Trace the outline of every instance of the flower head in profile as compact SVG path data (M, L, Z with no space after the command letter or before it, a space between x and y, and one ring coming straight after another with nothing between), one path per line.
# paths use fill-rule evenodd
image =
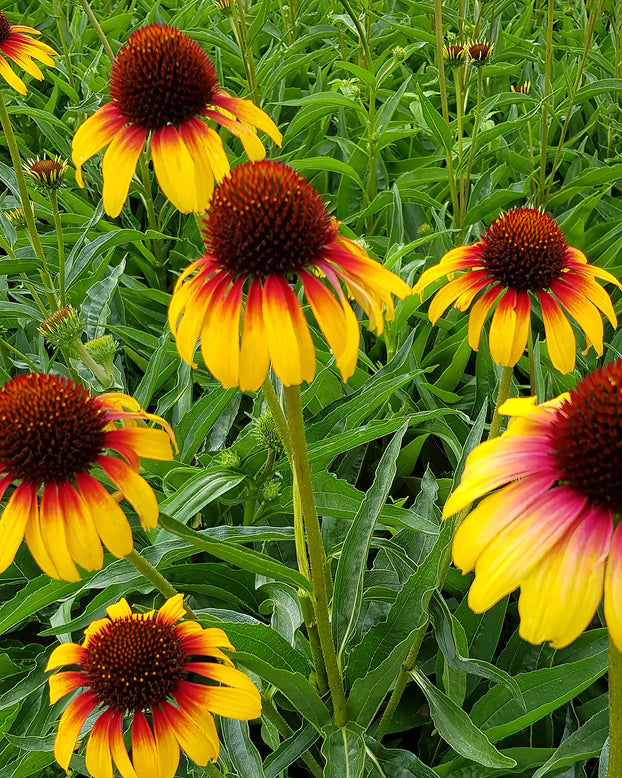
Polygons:
M256 132L256 128L265 132L279 145L283 137L272 120L249 100L235 98L220 88L214 65L198 44L173 26L150 24L131 34L114 60L110 80L110 101L101 107L80 126L73 139L72 159L76 167L76 181L83 187L82 164L107 145L103 160L103 201L106 212L113 217L119 214L127 197L132 177L145 142L149 142L155 174L164 193L177 209L183 212L202 212L208 207L215 181L220 181L229 172L229 165L220 137L204 120L209 118L239 137L249 158L257 160L265 157L265 149Z
M37 29L22 25L11 25L5 15L0 11L0 75L14 90L23 95L27 94L27 88L22 79L17 76L7 61L9 59L22 68L30 75L38 80L43 80L44 76L41 70L33 59L51 67L56 67L51 57L58 56L56 51L45 43L35 40L30 36L41 34Z
M46 670L52 670L68 665L76 668L55 673L49 679L51 704L77 689L83 689L68 705L60 720L54 751L58 763L67 771L80 731L92 711L98 712L86 744L86 768L94 778L112 778L114 764L123 778L173 778L177 770L181 748L197 765L204 766L218 757L219 745L213 714L244 720L256 719L262 713L259 691L248 677L235 668L222 649L234 650L225 633L219 628L204 629L195 621L179 621L184 614L183 595L177 593L156 612L134 613L124 599L107 608L107 617L94 622L88 627L83 644L63 643L52 652ZM131 722L131 758L124 742L123 725L126 716Z
M443 58L446 66L453 67L463 65L466 59L467 50L463 45L457 44L443 45Z
M30 159L24 166L24 172L34 181L35 185L44 190L55 190L59 188L63 185L63 178L68 168L67 160L62 160L59 154L51 158L47 157L42 158Z
M604 592L604 610L608 629L618 649L622 651L622 526L618 520L622 509L621 469L622 409L622 359L588 375L573 391L536 406L535 398L512 399L501 406L501 412L512 416L507 432L481 444L468 456L462 480L445 505L444 516L449 517L483 497L459 527L453 543L453 562L465 573L475 568L475 579L469 591L469 606L476 612L485 611L520 585L520 636L535 644L548 640L555 649L568 645L591 623Z
M510 88L512 92L522 94L529 94L531 86L531 82L527 81L522 84L511 84Z
M139 474L140 457L164 460L172 460L171 442L175 437L163 418L144 412L133 398L117 392L94 397L79 384L58 375L24 374L10 380L0 390L0 420L3 426L0 441L0 500L11 486L15 487L0 517L0 573L11 564L23 538L41 570L53 578L75 581L80 579L78 566L90 572L103 566L103 544L116 557L126 556L132 549L132 532L127 519L117 501L90 470L99 467L124 498L133 506L145 528L155 527L158 517L158 505L151 487ZM166 429L147 428L143 423L149 418Z
M315 348L299 299L291 284L298 278L312 312L328 342L344 381L353 374L358 356L359 324L346 296L353 296L367 314L370 328L382 333L384 318L394 317L393 294L401 298L411 293L408 285L373 259L354 241L338 235L338 223L328 212L317 191L294 169L278 162L266 161L240 164L215 192L211 207L203 221L203 237L206 253L187 268L177 282L169 308L169 321L181 357L191 365L199 336L206 366L225 387L239 386L243 390L257 390L263 383L270 365L286 387L312 380L315 372Z
M492 51L493 45L485 42L479 42L475 41L470 43L468 46L468 54L471 64L478 66L484 65L489 61Z
M536 296L540 302L549 356L555 368L565 374L575 369L576 343L573 329L565 314L563 308L576 320L585 333L588 348L593 345L599 357L603 352L602 312L615 328L617 321L609 296L594 279L598 278L622 286L611 273L587 263L585 256L580 250L570 247L557 223L541 210L523 207L501 214L486 231L486 236L473 245L458 247L445 254L440 263L424 272L414 288L414 294L421 294L433 282L461 271L466 271L450 281L434 295L429 308L429 318L434 324L452 303L460 310L466 310L473 304L469 318L468 337L471 348L478 349L482 328L492 308L496 304L490 327L489 343L492 358L499 366L514 366L522 356L528 339L531 315L532 298Z

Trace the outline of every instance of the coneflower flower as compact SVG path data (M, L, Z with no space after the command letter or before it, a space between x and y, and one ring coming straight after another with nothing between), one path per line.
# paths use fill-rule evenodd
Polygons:
M169 309L169 321L181 357L191 365L199 336L205 365L225 387L239 386L243 390L257 390L265 379L270 365L286 387L312 380L315 372L315 350L301 304L291 284L299 277L309 306L328 342L344 381L353 374L358 357L359 325L346 295L353 296L368 316L370 328L382 333L384 319L394 317L393 294L401 298L411 293L407 283L375 261L354 241L338 235L338 223L328 212L317 191L294 169L278 162L266 161L241 164L215 191L212 204L203 221L203 237L206 253L184 270L176 285Z
M489 342L492 359L499 365L510 367L516 364L524 352L528 339L533 295L537 296L541 307L549 356L555 368L564 374L572 371L575 365L576 343L573 328L563 312L562 307L574 318L585 332L588 347L593 346L599 356L603 354L603 312L614 328L618 322L609 296L594 279L600 278L622 288L621 284L611 273L587 263L586 257L580 250L570 247L557 223L541 210L523 207L501 214L486 231L486 235L473 245L458 247L448 252L437 265L425 271L413 289L414 294L422 294L428 286L444 276L449 277L460 271L467 271L452 279L436 293L429 307L429 318L434 324L452 303L460 310L466 310L474 303L469 317L468 336L470 347L477 351L483 324L496 302L490 329Z
M43 80L44 76L41 70L33 59L55 68L55 64L51 57L58 56L56 51L45 43L32 39L30 35L40 35L39 31L28 26L20 25L11 25L5 15L0 10L0 74L11 87L23 95L27 94L27 88L24 82L15 73L7 61L6 57L21 67L30 75L38 80Z
M213 714L244 720L258 718L262 712L259 691L248 677L235 668L222 649L234 650L224 631L217 628L204 629L195 621L179 621L184 614L183 595L179 594L169 599L157 612L133 613L125 598L107 608L107 617L93 622L86 630L84 644L64 643L53 650L46 669L51 670L68 665L75 668L57 673L49 678L51 705L73 690L83 689L68 705L60 720L54 751L58 763L67 771L80 732L88 716L95 710L98 714L92 726L86 747L86 768L94 778L112 778L114 764L123 778L173 778L177 771L181 748L197 765L204 766L218 757L219 745ZM123 723L127 717L131 722L131 759L124 741Z
M240 138L249 158L257 160L265 156L264 146L257 136L255 128L265 131L278 145L283 137L272 120L249 100L236 98L219 88L215 67L200 45L173 26L150 24L131 34L114 60L110 80L110 100L80 126L73 139L72 159L76 167L76 181L83 187L82 164L107 145L103 160L103 201L106 212L113 217L119 214L127 197L131 180L144 144L149 143L155 174L164 193L177 209L183 212L202 212L208 207L215 181L220 181L230 169L220 136L202 120L211 119Z
M11 564L24 537L37 564L50 577L73 581L81 579L77 566L89 571L102 568L103 562L103 543L117 558L127 555L133 548L131 527L119 504L91 471L98 466L134 508L144 528L156 526L159 513L156 498L150 486L138 473L140 457L164 460L172 460L171 441L175 440L169 425L160 417L144 412L133 398L120 393L92 396L79 384L58 375L24 374L9 380L0 390L0 418L3 430L0 440L0 500L11 485L15 487L0 517L0 573ZM145 420L152 420L164 426L165 430L143 427Z
M44 190L54 190L60 188L63 183L63 177L68 168L67 162L58 155L52 158L45 157L41 159L29 159L27 163L23 167L25 173L34 180L35 184Z
M622 408L622 359L590 374L572 391L537 406L535 398L511 399L499 411L512 417L507 431L497 438L481 443L468 457L460 485L449 498L444 509L445 519L484 497L462 522L453 541L453 559L462 572L476 571L469 593L469 606L476 612L485 611L520 585L520 636L535 644L548 640L555 649L570 644L590 623L604 594L604 612L609 632L618 649L622 651L622 528L619 518L622 508L621 472Z

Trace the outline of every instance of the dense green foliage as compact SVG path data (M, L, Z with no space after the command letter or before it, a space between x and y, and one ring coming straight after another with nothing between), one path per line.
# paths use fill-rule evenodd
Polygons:
M433 327L418 296L397 303L396 316L380 339L363 328L360 359L354 377L344 385L319 329L313 329L319 364L315 380L302 391L315 493L333 576L332 627L348 700L349 724L341 731L331 723L330 699L318 693L300 602L304 597L293 542L292 473L283 453L263 476L267 453L252 424L265 410L263 395L222 388L201 364L195 371L180 360L165 315L176 276L202 252L195 218L177 212L153 181L157 231L149 223L142 183L135 177L126 206L116 220L102 213L101 154L85 165L86 190L76 187L71 168L58 195L66 260L67 301L84 313L88 339L112 333L117 345L114 385L172 423L180 449L174 463L143 460L144 473L158 495L164 524L147 534L132 516L137 547L188 600L204 626L222 625L236 648L235 662L259 684L265 699L262 724L220 721L222 774L250 778L320 775L335 778L595 776L607 733L607 632L599 622L563 651L521 641L514 594L483 615L472 614L465 601L470 579L447 567L452 525L440 521L440 508L490 420L500 369L490 360L486 336L475 354L467 343L467 315L452 309ZM247 0L247 46L242 52L232 29L237 7L196 0L96 0L91 6L115 52L133 30L149 22L170 22L198 41L213 59L223 88L248 98L251 62L261 103L285 135L282 150L268 142L268 155L289 163L312 181L348 234L410 284L454 246L475 241L502 209L531 204L544 207L591 262L621 276L622 218L622 14L618 0L555 2L550 91L545 89L547 7L543 1L447 2L442 18L445 41L486 40L495 44L483 68L461 67L465 111L458 128L454 74L446 68L450 124L442 118L433 3L408 0L351 0L357 26L341 2ZM51 580L40 572L24 546L0 580L0 778L61 778L51 750L62 703L50 708L44 666L59 638L79 640L85 627L121 596L148 610L163 598L128 562L107 556L104 569L75 584ZM110 62L80 3L69 0L19 1L2 8L11 22L33 25L61 55L41 83L29 78L26 97L1 84L23 160L47 154L70 158L73 131L107 98ZM43 318L28 288L45 293L24 227L15 227L5 214L21 204L3 134L0 139L0 224L5 248L0 255L0 382L29 369L21 353L41 370L76 375L97 394L102 389L87 367L51 348L38 330ZM575 372L563 377L549 363L541 322L534 318L537 395L546 400L569 388L598 364L621 356L622 335L605 322L605 354L578 354ZM58 273L57 238L49 196L32 188L37 226L53 279ZM375 739L376 728L408 652L419 641L418 661L381 745ZM530 392L527 355L513 372L512 395ZM452 200L447 154L456 180L471 178L469 199ZM232 166L245 159L238 139L221 132ZM198 778L208 773L181 758L178 778ZM77 775L87 775L80 749L71 763ZM509 88L531 82L527 95ZM620 292L611 295L619 312Z

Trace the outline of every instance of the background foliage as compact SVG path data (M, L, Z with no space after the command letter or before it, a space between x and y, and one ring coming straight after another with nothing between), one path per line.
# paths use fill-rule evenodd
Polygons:
M266 482L260 478L267 457L252 428L264 409L262 396L222 389L201 365L194 372L180 360L166 322L166 307L177 273L202 252L194 218L177 213L154 185L158 230L149 232L143 187L136 179L120 218L108 219L101 207L101 158L85 165L86 190L77 189L71 171L59 196L67 261L68 300L86 316L89 339L108 332L116 339L115 384L174 425L180 450L175 462L144 462L165 516L163 526L147 535L133 516L134 535L145 556L185 595L204 625L221 625L236 647L236 662L260 684L265 698L263 723L220 722L222 773L243 778L299 776L394 778L600 775L598 764L607 734L607 633L598 619L580 639L562 651L526 644L518 638L515 596L479 616L465 605L469 579L447 565L452 526L440 524L440 509L467 455L483 434L498 376L483 339L477 355L467 346L465 315L451 309L434 328L418 298L407 298L379 340L366 331L357 373L343 386L326 345L315 331L319 372L303 393L312 468L324 538L334 571L333 631L348 693L350 722L344 731L332 726L328 702L317 693L302 616L293 542L291 473L285 456L278 457ZM444 38L493 41L492 56L480 71L483 95L477 112L477 70L470 64L464 74L461 155L453 74L448 70L449 124L442 119L432 2L369 0L351 9L370 42L365 52L351 14L339 2L247 0L247 47L237 45L233 5L205 0L97 0L92 6L115 52L131 31L149 22L170 22L201 43L213 59L224 88L239 96L249 96L247 73L252 61L261 102L285 134L283 147L268 150L312 180L348 233L410 283L454 245L474 241L502 209L533 203L545 207L588 260L620 276L622 145L622 13L618 0L555 1L550 94L545 90L546 6L542 1L448 2L443 9ZM104 569L76 584L48 580L23 549L0 579L0 778L61 777L51 753L59 706L50 708L43 667L57 640L80 639L82 629L122 595L148 610L163 599L126 561L109 559ZM45 41L64 54L41 83L30 80L27 97L4 91L24 161L47 152L69 158L72 133L106 98L110 63L79 2L6 0L8 20L39 27ZM5 213L20 204L6 146L0 138L0 223L6 248L0 257L0 379L28 369L11 345L42 369L78 375L95 392L102 390L87 368L49 349L38 330L42 318L24 283L41 290L37 261L22 229L13 227ZM542 400L560 393L597 365L594 353L579 355L575 372L564 377L552 369L536 323L537 391ZM421 642L419 658L381 746L375 737L380 715L413 642ZM33 190L38 229L52 270L58 267L57 240L49 200ZM458 177L466 175L476 123L470 195L461 215L452 209L447 154ZM202 543L166 532L172 521L201 530ZM513 394L529 391L526 357L514 370ZM619 356L622 335L608 329L603 363ZM243 157L237 140L221 132L233 167ZM181 761L179 778L200 778L204 771ZM86 774L80 750L71 763L78 776ZM512 93L510 86L530 81L529 94ZM154 240L161 240L163 263L154 256Z

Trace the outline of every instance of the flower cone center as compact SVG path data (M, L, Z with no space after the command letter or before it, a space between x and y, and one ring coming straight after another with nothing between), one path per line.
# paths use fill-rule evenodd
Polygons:
M562 473L562 480L589 499L592 504L600 505L617 513L622 511L622 408L622 359L604 368L600 368L580 382L556 415L556 420L550 434L553 455Z
M566 261L567 243L563 234L554 220L542 211L530 208L517 208L500 215L486 231L486 235L482 240L480 246L482 260L494 279L504 285L520 292L546 290L552 281L559 276Z
M211 207L204 219L203 238L207 252L217 258L224 267L235 275L253 275L262 278L272 274L291 274L319 259L323 249L337 237L337 225L328 212L318 192L296 171L280 162L264 161L239 165L215 192Z
M166 700L173 692L178 681L185 676L183 665L186 658L173 626L157 622L153 616L134 615L111 621L91 637L87 646L87 657L82 668L88 677L90 686L102 705L111 707L117 710L134 712L151 709Z
M11 33L11 25L5 15L0 11L0 42L6 40L10 37Z
M119 52L113 64L110 80L110 94L120 110L129 120L151 130L157 130L169 124L177 126L192 116L199 114L209 103L219 83L212 62L198 44L180 31L167 25L150 24L133 33Z
M104 447L106 416L99 403L80 385L60 376L36 374L20 376L9 381L0 390L0 423L2 427L0 438L0 469L16 478L39 483L70 480L78 473L87 471Z

